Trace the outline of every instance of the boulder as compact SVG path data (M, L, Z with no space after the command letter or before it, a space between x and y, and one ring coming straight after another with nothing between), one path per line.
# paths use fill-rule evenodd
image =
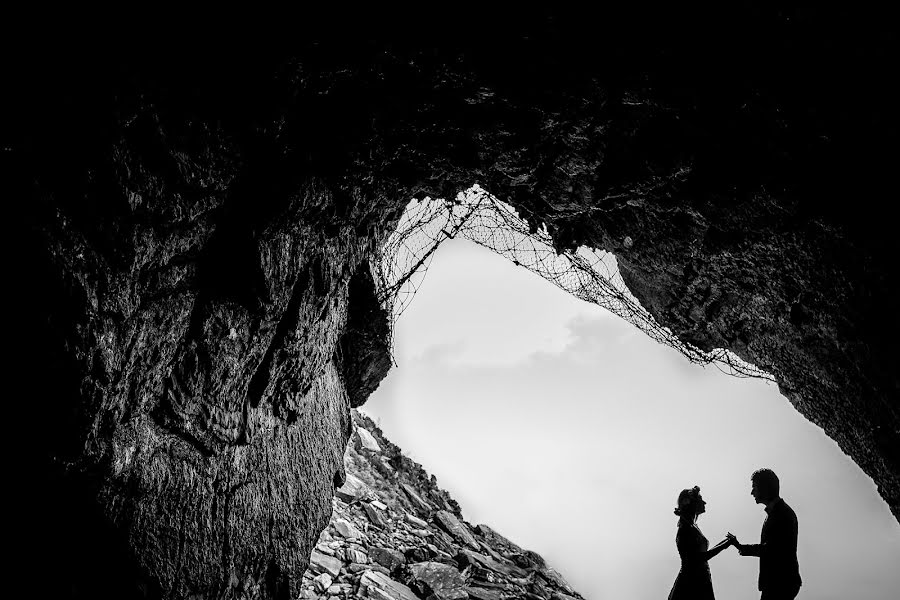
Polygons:
M500 591L496 589L491 589L475 586L469 586L465 588L470 597L475 600L501 600L502 596Z
M407 562L406 557L400 552L392 548L378 547L369 548L369 560L391 570Z
M433 510L431 504L424 500L413 487L405 483L401 483L400 485L413 505L415 507L426 514Z
M428 560L430 556L427 550L423 548L419 547L414 547L406 550L404 552L405 557L408 562L413 563L420 562Z
M370 488L360 479L354 475L348 473L344 484L335 490L335 495L342 500L349 503L355 501L371 497L374 495Z
M334 524L336 531L343 537L347 539L360 539L364 535L351 523L344 519L337 519Z
M507 563L510 561L501 555L489 545L483 542L479 542L480 548L481 550L495 560L502 563Z
M546 600L550 598L551 592L544 584L542 578L538 577L533 577L527 587L528 591L537 596L543 600Z
M548 565L546 565L540 569L541 574L548 578L547 579L570 594L574 593L573 589L559 572Z
M332 541L332 537L327 528L321 532L319 537L318 540L319 543L326 543Z
M428 527L428 523L422 519L408 513L404 517L407 522L420 528L424 528Z
M546 561L538 553L528 550L526 550L520 553L513 553L509 558L518 566L525 569L543 569L546 565Z
M394 600L394 598L386 592L374 587L364 588L365 597L369 598L372 600Z
M373 452L381 452L380 446L372 434L366 429L362 427L357 427L356 432L357 436L362 447Z
M386 568L378 564L371 564L367 567L371 570L382 574L386 576L390 576L391 572Z
M390 577L374 570L368 570L363 573L360 579L360 587L365 590L369 597L383 598L385 597L391 600L420 600L411 589L405 585L394 580ZM374 590L376 595L371 595Z
M327 573L323 573L313 578L314 587L319 593L324 592L332 585L333 581L332 577Z
M410 565L409 569L411 576L410 583L419 589L425 597L433 597L437 600L463 600L469 596L465 589L466 579L456 568L439 562L428 561Z
M433 528L432 531L434 532L436 541L441 541L446 546L455 548L460 544L456 539L441 528Z
M373 505L373 503L365 503L363 506L364 511L371 522L378 527L384 528L388 526L387 520L380 510Z
M463 564L476 564L486 569L509 577L522 578L528 575L527 571L513 565L502 563L480 553L465 549L461 549L460 553L457 557L457 561Z
M451 513L444 510L440 510L435 513L435 521L446 531L459 541L469 547L475 550L479 550L480 546L478 542L467 526L458 519Z
M336 558L314 550L310 556L310 566L314 571L329 573L332 577L336 577L339 573L343 565L342 561Z
M486 524L478 524L475 529L485 540L495 546L501 546L520 553L523 550L504 536L500 534Z

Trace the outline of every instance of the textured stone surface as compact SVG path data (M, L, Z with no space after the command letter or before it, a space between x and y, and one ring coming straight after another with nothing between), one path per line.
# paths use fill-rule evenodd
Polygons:
M325 555L314 550L310 556L310 568L315 570L322 571L329 573L332 577L336 577L339 573L342 566L342 561L332 556Z
M486 556L477 552L466 549L461 550L459 560L466 564L478 564L495 572L504 574L510 577L516 577L521 578L526 576L527 572L520 568L514 565L501 563L491 557ZM564 585L560 584L561 588Z
M29 438L37 449L21 465L36 501L23 508L23 519L39 525L23 543L38 546L51 535L56 541L61 575L52 581L72 593L128 598L132 595L288 597L296 587L314 541L329 517L331 494L344 481L342 455L351 431L348 363L361 360L344 340L348 321L378 326L367 263L376 240L374 221L349 188L331 185L283 155L284 144L253 109L192 101L191 86L212 83L173 80L174 88L158 88L145 71L132 85L116 77L80 87L83 97L70 96L40 117L24 143L25 172L32 180L22 249L29 257L23 321L32 325L22 343L29 360L21 370L41 401L17 408L15 420L43 424ZM85 540L91 540L97 551L84 552Z
M335 495L347 502L351 502L355 500L367 498L370 494L370 491L365 484L356 477L352 475L347 475L346 479L343 485L335 489Z
M377 442L371 434L364 428L357 428L355 431L363 448L375 452L380 452L380 448Z
M332 584L332 577L327 573L323 573L313 578L314 587L316 591L321 592L325 592Z
M435 511L434 517L436 522L446 531L462 543L474 549L480 549L478 543L466 525L459 521L453 514L443 510Z
M371 594L371 588L381 591L393 600L419 600L409 587L392 579L388 576L376 571L367 571L363 573L360 581L361 585L366 589L368 594Z
M370 502L363 505L364 511L372 524L378 527L383 528L388 527L388 523L383 515L382 510L374 506Z
M425 561L410 566L411 580L421 591L421 595L425 597L435 596L435 600L463 600L469 596L465 591L466 578L456 568L439 562Z
M340 586L346 598L402 597L404 588L409 588L417 597L435 600L464 600L474 588L477 594L489 588L488 597L527 598L547 599L555 592L579 595L536 553L521 548L483 524L470 533L472 543L482 548L489 556L468 550L465 542L440 530L438 510L428 515L428 522L412 516L407 511L412 508L408 494L401 489L404 484L415 490L418 496L434 504L444 504L452 507L453 522L469 530L456 504L421 467L407 458L399 462L396 470L385 470L380 455L351 444L345 456L345 467L348 477L355 477L364 482L383 506L386 528L377 528L370 525L366 509L372 507L366 502L345 502L336 496L333 500L333 511L328 526L321 532L316 549L326 548L336 556L329 573L337 572L333 584ZM354 423L370 428L383 451L393 460L401 450L393 445L365 415L353 410ZM300 595L316 592L315 576L322 570L321 563L329 559L314 551L309 569L302 575ZM346 540L339 532L349 524L364 533L357 542Z
M500 590L482 588L475 586L470 586L466 588L466 590L470 597L476 600L501 600L502 596Z
M480 15L477 28L465 10L422 28L391 25L394 16L341 15L338 37L317 25L309 37L294 31L282 51L235 43L182 45L76 43L45 33L10 53L3 126L4 185L16 247L11 276L14 375L27 390L4 415L16 438L13 480L28 493L16 511L19 557L45 556L51 538L58 561L22 559L21 569L46 582L48 595L91 597L292 597L342 475L341 456L350 434L349 406L361 404L390 365L384 321L367 267L410 196L451 197L474 182L517 207L536 227L545 222L560 249L583 243L615 252L626 283L651 313L683 339L704 348L723 346L772 373L795 408L820 427L873 479L895 515L900 516L900 359L896 257L900 243L885 203L895 196L892 155L883 144L898 137L889 19L819 8L806 11L724 8L713 28L681 6L674 12L586 19L581 15Z
M378 547L370 549L370 558L374 561L390 570L391 570L405 563L405 557L399 551L389 548Z
M335 523L335 529L340 536L347 539L358 539L364 536L359 529L358 530L352 522L344 519L338 519Z
M433 510L433 506L429 503L420 497L414 488L408 484L401 484L401 488L406 494L417 511L423 514L427 514Z

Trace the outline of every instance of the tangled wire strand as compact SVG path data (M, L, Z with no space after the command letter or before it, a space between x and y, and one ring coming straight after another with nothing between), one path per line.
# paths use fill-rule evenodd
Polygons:
M631 293L620 276L613 254L581 247L576 251L556 251L546 225L533 231L511 206L497 199L476 184L452 200L428 199L410 201L395 231L385 243L373 270L379 289L379 300L392 316L391 336L397 319L406 309L421 285L435 252L443 241L455 238L462 238L494 251L519 266L527 269L578 298L606 309L634 325L657 342L674 348L693 363L713 365L729 375L775 380L770 374L744 361L726 349L717 349L707 352L679 339L668 329L659 324Z

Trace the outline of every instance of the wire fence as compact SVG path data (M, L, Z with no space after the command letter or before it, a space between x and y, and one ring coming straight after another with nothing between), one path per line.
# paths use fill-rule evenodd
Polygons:
M630 292L619 274L615 257L610 253L583 248L557 253L545 225L533 231L512 207L494 197L476 184L450 200L427 198L410 202L394 233L387 240L373 269L379 288L379 300L392 316L391 336L397 319L406 309L421 285L435 252L443 241L455 238L465 239L496 252L516 265L527 269L578 298L606 309L634 325L657 342L674 348L694 364L711 364L732 376L760 378L775 381L771 375L724 349L717 349L707 352L682 341L653 318Z

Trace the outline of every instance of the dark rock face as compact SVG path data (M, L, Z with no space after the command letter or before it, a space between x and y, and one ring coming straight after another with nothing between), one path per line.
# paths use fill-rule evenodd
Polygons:
M448 18L425 39L369 21L359 31L342 22L341 38L303 37L284 52L174 48L172 54L84 50L84 45L42 46L34 62L13 64L3 152L12 168L3 185L15 207L17 328L15 377L29 388L6 418L23 437L13 475L30 492L16 519L23 532L22 561L56 594L80 597L286 597L294 595L314 541L327 521L333 486L343 484L341 457L350 431L349 406L361 404L389 367L384 321L367 268L410 196L450 196L476 182L514 205L536 226L546 221L560 248L586 244L616 252L624 279L645 306L684 340L704 348L725 347L773 373L797 410L819 425L873 478L895 515L900 516L900 394L896 274L897 238L882 201L893 197L890 154L879 142L897 138L888 20L816 11L791 13L736 9L710 29L687 13L637 21L542 15L494 22L485 13L480 28Z
M254 293L243 299L198 284L214 257L187 258L216 234L201 218L181 224L184 234L129 223L135 245L130 261L114 265L73 235L60 234L49 258L57 267L67 291L46 301L77 304L83 312L54 343L68 346L73 380L50 381L52 402L82 402L81 430L42 443L66 469L65 477L90 477L104 516L120 530L141 571L152 574L153 582L173 597L214 596L227 590L263 585L268 595L289 597L291 574L304 568L311 541L327 521L333 485L343 482L342 454L350 431L349 404L338 346L345 322L355 309L347 292L351 273L362 255L358 238L343 233L326 239L295 216L271 225L250 244L264 288L253 290L225 265L216 265L238 294ZM299 209L303 202L321 203L325 192L312 186L301 191L289 210ZM53 349L47 338L36 338L38 353ZM57 406L40 406L54 421ZM138 190L129 194L146 194L140 182L127 182ZM55 431L75 424L69 421L52 425Z
M351 279L349 290L349 301L355 308L347 322L341 341L341 359L346 387L350 396L350 406L355 407L361 406L377 387L390 369L391 365L389 341L390 337L389 316L378 300L376 286L367 264L358 270L357 274Z
M50 582L51 592L119 597L294 597L312 545L330 515L333 489L344 482L342 456L350 431L350 403L361 403L389 364L386 335L376 344L371 332L387 331L386 314L378 311L367 260L373 255L378 208L284 158L264 123L227 106L228 124L210 115L191 117L190 86L175 92L139 81L133 88L114 78L65 101L24 136L23 174L30 176L24 251L28 281L23 317L29 326L22 351L25 381L34 381L36 402L19 404L13 423L42 422L42 428L28 433L36 451L22 464L25 481L37 480L35 502L24 508L28 540L39 548L52 536L62 564L52 566L63 574Z

